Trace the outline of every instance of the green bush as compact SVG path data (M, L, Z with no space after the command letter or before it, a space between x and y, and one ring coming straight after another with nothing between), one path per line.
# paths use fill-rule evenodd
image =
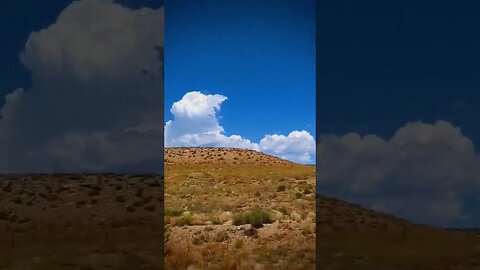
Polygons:
M287 215L288 213L288 209L287 211L286 207L282 206L279 208L278 207L278 211L280 211L283 215Z
M281 185L277 187L277 192L284 192L286 190L286 186L285 185Z
M165 216L180 216L182 214L183 210L179 208L165 208Z
M211 220L212 224L217 225L219 225L223 223L220 219L220 218L216 216L212 216L210 219L210 222Z
M268 224L273 222L273 220L270 213L262 209L258 208L255 208L257 209L235 214L233 220L233 224L236 225L250 224L255 228L259 228L263 226L263 224Z
M235 248L242 248L244 243L243 244L243 240L241 239L236 239L234 244L235 246Z
M182 227L180 226L188 225L192 225L193 223L193 219L192 215L185 215L183 216L182 216L177 220L176 225Z

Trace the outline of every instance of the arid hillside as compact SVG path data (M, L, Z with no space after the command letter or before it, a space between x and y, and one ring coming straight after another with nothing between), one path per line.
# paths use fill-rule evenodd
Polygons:
M453 231L439 228L418 225L396 217L364 208L338 199L317 195L317 255L318 269L381 270L387 269L396 270L403 270L446 269L471 270L480 269L480 239L479 234Z
M195 165L216 166L232 166L236 165L257 166L267 166L290 167L294 165L293 163L273 156L264 154L253 150L249 150L234 148L193 148L179 147L177 148L174 147L165 149L165 164L173 167L180 166L191 166Z
M315 167L295 164L281 159L254 151L228 148L167 148L165 152L165 246L165 269L315 269Z
M162 269L161 253L163 249L162 217L160 209L163 203L163 177L158 175L117 175L113 174L87 175L70 174L38 175L0 175L0 269L28 270L33 269L101 269Z

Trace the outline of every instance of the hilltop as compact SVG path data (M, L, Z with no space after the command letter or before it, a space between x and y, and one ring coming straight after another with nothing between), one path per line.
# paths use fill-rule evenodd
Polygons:
M392 215L384 213L361 207L360 205L352 203L335 198L317 194L316 196L317 214L317 223L319 232L332 234L333 233L347 232L366 233L377 234L398 233L403 234L404 229L411 226L421 227L410 222L404 219L398 218Z
M287 167L296 165L295 163L276 157L252 150L236 148L226 148L204 147L169 147L165 149L165 154L164 156L166 165L180 166L189 165L198 165L209 166L213 165L218 166L236 166L240 165L249 166L285 166Z
M238 269L315 269L315 167L297 164L255 151L232 148L166 148L165 153L165 228L166 234L165 265L167 269Z

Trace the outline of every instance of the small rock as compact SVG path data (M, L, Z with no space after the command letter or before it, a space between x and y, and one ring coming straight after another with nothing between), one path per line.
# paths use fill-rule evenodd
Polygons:
M244 235L247 236L252 237L256 237L257 235L257 229L253 228L252 226L248 226L248 227L244 229Z
M226 231L221 231L217 233L215 237L215 241L218 242L223 242L227 240L228 239L228 235Z

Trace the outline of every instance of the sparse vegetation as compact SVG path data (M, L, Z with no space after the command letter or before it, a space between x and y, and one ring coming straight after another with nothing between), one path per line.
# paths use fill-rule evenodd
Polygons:
M288 215L289 214L287 209L285 208L287 207L282 206L277 210L280 212L284 215Z
M358 205L352 204L339 200L318 195L317 202L319 214L317 221L319 225L315 230L322 239L317 249L317 258L323 262L319 269L335 269L346 268L355 270L372 269L376 270L385 269L456 269L463 270L477 269L471 265L478 261L480 238L470 235L436 228L417 225L408 222L385 214L362 208ZM308 234L307 228L301 232ZM403 234L403 228L406 228L406 235Z
M150 269L158 269L159 262L150 259L148 254L153 253L157 254L164 250L156 246L162 232L159 228L163 217L145 205L145 211L139 211L131 204L124 203L136 201L135 191L137 187L148 187L148 194L157 198L163 194L163 187L147 184L159 179L159 175L139 176L135 175L91 174L79 175L59 174L39 175L0 175L0 182L0 218L3 228L0 234L0 239L4 239L0 248L0 269L22 269L26 266L33 269L64 269L66 264L79 269L88 269L119 268L110 263L115 260L125 262L125 269L136 269L142 265ZM142 251L141 255L130 256ZM117 185L126 187L118 189ZM131 214L128 212L140 212ZM104 251L110 255L105 255Z
M218 216L212 216L210 219L211 223L215 225L223 224L222 223L222 222Z
M165 216L179 216L183 213L183 209L177 208L170 208L166 207L164 210L165 214Z
M188 214L189 215L183 215L177 220L176 224L177 226L192 225L193 223L193 219L192 215Z
M314 200L307 200L305 195L305 201L295 200L295 192L302 192L306 187L315 185L315 167L298 165L253 151L240 149L196 148L167 148L165 156L169 158L165 165L165 219L166 229L169 233L169 240L165 243L168 256L165 262L166 269L186 269L191 265L201 269L252 269L261 267L265 269L314 269L315 261L315 238L310 234L303 235L300 222L292 219L288 216L287 209L301 213L315 212ZM280 255L268 255L278 248L301 253L294 262L279 261ZM315 227L313 218L304 221ZM277 207L284 207L286 215L277 210ZM184 258L194 258L194 259L186 263ZM296 244L285 244L291 241Z
M244 243L242 239L236 239L234 244L235 248L239 249L243 247Z
M259 228L263 226L263 224L268 224L273 222L273 220L270 213L264 210L259 208L256 208L251 211L244 212L238 213L234 216L233 220L233 224L236 225L251 224L254 228Z

